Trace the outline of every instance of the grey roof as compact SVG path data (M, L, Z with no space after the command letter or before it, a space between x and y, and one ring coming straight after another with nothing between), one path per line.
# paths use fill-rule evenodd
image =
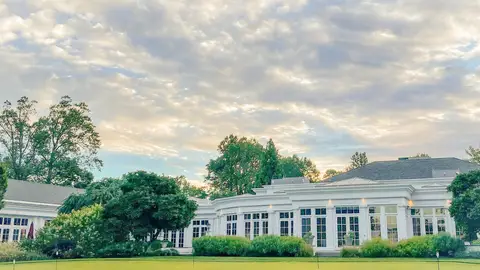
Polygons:
M31 182L15 180L8 180L8 186L5 195L4 199L9 200L38 203L53 204L61 205L70 194L75 193L82 193L85 191L82 189L75 189L77 188L58 186Z
M271 184L272 185L293 184L299 184L306 183L310 183L310 180L306 177L290 177L288 178L276 179L272 179Z
M458 173L463 173L475 170L480 170L480 166L470 162L456 158L411 158L413 159L386 161L379 161L373 162L356 169L351 170L345 173L334 176L325 181L337 181L349 179L354 177L375 180L418 179L440 177L454 177L458 171Z

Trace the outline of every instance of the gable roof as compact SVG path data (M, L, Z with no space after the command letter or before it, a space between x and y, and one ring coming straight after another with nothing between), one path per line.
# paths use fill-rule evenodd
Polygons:
M367 164L359 168L354 169L342 174L334 176L326 180L327 182L339 181L354 178L360 178L372 180L386 180L409 179L435 178L438 177L455 177L456 173L463 173L475 170L480 170L480 166L470 162L456 158L412 158L412 159L385 161L378 161Z
M83 193L85 190L70 187L58 186L46 184L30 182L26 181L14 180L8 180L8 186L3 200L8 200L17 201L37 203L52 204L61 205L66 198L73 193Z

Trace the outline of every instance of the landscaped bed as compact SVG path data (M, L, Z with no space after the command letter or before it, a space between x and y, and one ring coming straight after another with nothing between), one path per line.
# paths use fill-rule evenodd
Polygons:
M160 258L152 258L120 259L70 260L58 261L57 269L54 261L42 262L32 262L17 264L15 270L52 270L56 269L61 270L95 270L99 269L106 270L132 270L136 269L149 270L165 269L174 270L188 270L192 269L203 270L221 270L225 269L234 270L272 270L323 269L348 270L352 269L361 270L381 269L394 270L412 269L433 270L437 270L437 263L435 259L366 259L354 258L350 259L334 258L319 258L318 263L316 258L251 258L201 257L164 257ZM480 260L469 260L447 259L440 261L440 269L445 270L475 270L480 269ZM0 270L13 269L13 264L0 264Z

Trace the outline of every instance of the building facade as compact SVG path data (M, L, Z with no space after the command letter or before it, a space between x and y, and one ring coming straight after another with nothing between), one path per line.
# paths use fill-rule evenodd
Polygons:
M480 166L455 158L412 159L370 163L360 168L338 175L319 183L311 183L307 178L296 178L274 179L271 184L254 190L255 195L251 194L219 199L213 201L197 199L198 207L195 218L188 227L182 230L162 233L159 239L168 239L181 251L190 253L193 239L207 235L228 235L246 237L250 239L263 235L302 236L309 232L314 236L313 246L318 251L337 251L347 244L361 245L364 241L378 237L395 242L414 236L435 234L443 232L453 235L457 235L455 223L448 210L452 198L447 188L457 174L480 169ZM38 230L57 215L57 209L70 194L84 191L77 189L10 180L5 199L5 207L0 210L0 240L5 241L17 241L28 236L29 232Z

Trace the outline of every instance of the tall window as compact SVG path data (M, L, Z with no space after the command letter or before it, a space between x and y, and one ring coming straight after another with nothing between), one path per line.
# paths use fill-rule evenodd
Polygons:
M419 217L412 217L413 233L414 236L421 236L421 218Z
M13 236L12 240L15 242L18 242L19 240L19 229L14 229L13 232Z
M425 234L428 235L432 235L433 233L433 222L432 218L425 218Z
M251 231L251 214L245 214L244 217L244 231L245 237L250 239Z
M302 238L306 233L311 232L311 209L301 209L300 212L302 225L301 226L302 234Z
M281 236L292 236L294 231L294 222L293 218L294 218L293 212L280 212L280 232Z
M25 229L21 229L20 234L20 239L25 239L27 230Z
M395 216L387 216L387 225L388 239L392 242L398 242L398 234L397 221L397 217Z
M227 235L236 235L237 233L237 215L227 215Z
M437 225L438 233L446 232L446 228L445 219L443 218L437 218Z
M179 241L178 246L179 248L183 248L184 246L184 229L180 229L182 230L179 230Z
M193 238L197 238L203 236L204 236L207 234L209 225L209 221L207 220L194 220L193 223Z
M370 225L371 238L381 238L381 217L380 219L381 213L381 207L369 207Z
M2 234L2 242L8 242L9 238L10 230L8 229L3 229Z
M316 220L317 230L317 247L326 247L327 245L326 232L326 208L317 208L319 209L315 209Z
M171 237L170 242L172 242L174 246L174 247L178 247L178 245L176 241L177 241L177 231L172 231L171 233Z

